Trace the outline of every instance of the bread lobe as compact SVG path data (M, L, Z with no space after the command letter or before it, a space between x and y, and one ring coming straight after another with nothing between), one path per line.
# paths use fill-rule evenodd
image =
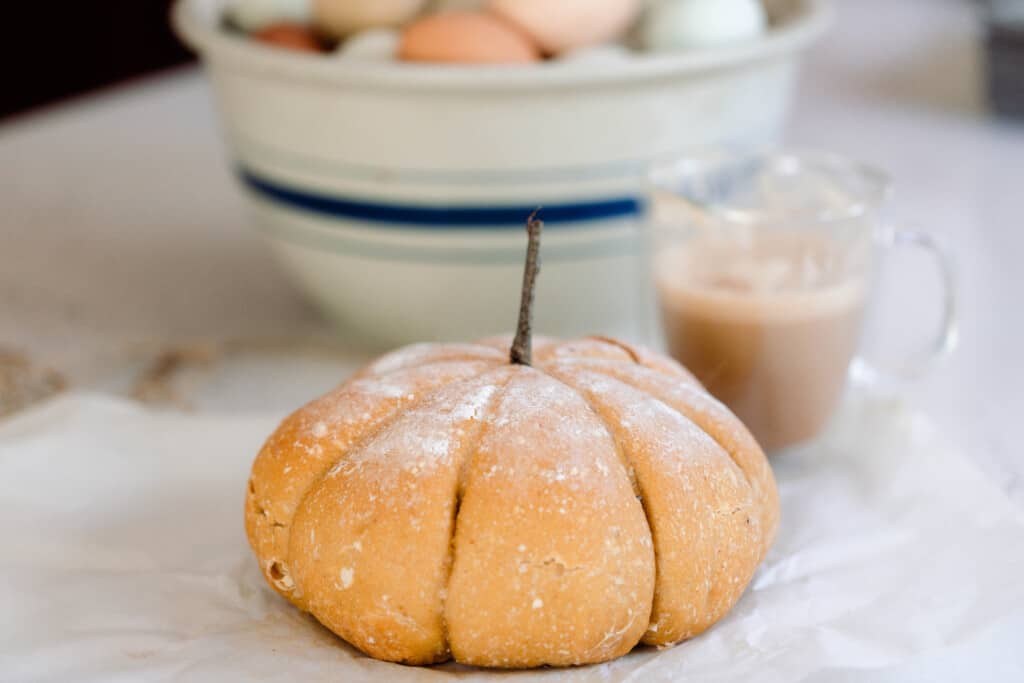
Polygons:
M498 338L479 345L418 345L382 357L341 387L290 416L264 446L254 465L246 502L246 528L264 575L275 590L357 648L378 659L413 664L435 664L452 658L464 664L505 668L578 665L611 660L628 652L639 642L662 646L698 635L719 620L740 597L772 541L778 521L778 495L766 457L742 424L674 361L613 340L592 338L567 342L541 340L534 350L535 368L508 365Z

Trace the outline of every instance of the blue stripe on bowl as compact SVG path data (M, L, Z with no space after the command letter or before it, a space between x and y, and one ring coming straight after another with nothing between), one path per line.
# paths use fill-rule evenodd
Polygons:
M424 229L521 228L538 205L469 205L440 207L436 206L377 202L334 195L330 196L287 186L257 174L250 169L239 168L239 176L245 186L265 199L294 208L330 217ZM549 226L589 223L634 217L641 213L641 201L635 198L619 197L593 201L554 204L544 203L539 215Z

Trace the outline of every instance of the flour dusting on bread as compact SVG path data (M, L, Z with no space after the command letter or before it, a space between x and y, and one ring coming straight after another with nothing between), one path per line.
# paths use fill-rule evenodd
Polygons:
M778 495L767 459L742 424L672 360L613 340L594 338L567 342L536 340L532 366L510 365L504 339L475 344L417 345L383 356L341 387L290 416L267 442L254 465L246 506L247 533L270 585L347 641L375 658L412 664L431 664L453 659L466 664L509 668L596 663L623 655L640 642L663 646L698 635L720 619L738 600L772 540L778 520Z

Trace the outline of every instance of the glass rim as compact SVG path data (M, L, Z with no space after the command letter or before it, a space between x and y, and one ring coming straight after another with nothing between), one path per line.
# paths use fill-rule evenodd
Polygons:
M755 162L765 162L823 169L834 175L854 176L863 183L866 189L856 198L840 206L825 209L785 210L787 217L824 223L861 218L886 204L893 195L892 178L882 170L840 154L795 148L743 151L730 148L696 150L692 153L677 154L656 159L648 168L647 181L649 193L664 192L684 201L690 201L672 185L680 179L706 173L711 164ZM716 218L734 223L751 224L778 218L772 211L731 205L727 202L710 202L697 205L701 210L712 213Z

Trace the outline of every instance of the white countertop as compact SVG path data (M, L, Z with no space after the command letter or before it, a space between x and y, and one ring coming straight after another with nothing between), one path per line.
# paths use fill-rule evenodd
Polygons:
M227 169L206 82L191 68L0 124L0 317L0 348L21 351L37 364L55 367L75 386L116 392L147 391L137 379L163 350L188 344L183 376L174 381L192 407L211 410L286 409L333 385L361 356L331 334L248 229L240 196ZM908 399L935 417L953 440L1020 502L1024 502L1024 461L1017 446L1016 426L1024 413L1024 366L1018 358L1024 341L1020 299L1024 294L1024 124L996 123L981 111L983 72L976 24L968 3L951 0L849 0L840 3L839 25L809 59L789 136L790 143L844 153L889 170L898 185L892 219L931 231L947 241L959 265L962 307L962 343L957 355L922 383L906 388ZM934 309L934 274L908 256L888 269L877 337L889 343L923 338Z

